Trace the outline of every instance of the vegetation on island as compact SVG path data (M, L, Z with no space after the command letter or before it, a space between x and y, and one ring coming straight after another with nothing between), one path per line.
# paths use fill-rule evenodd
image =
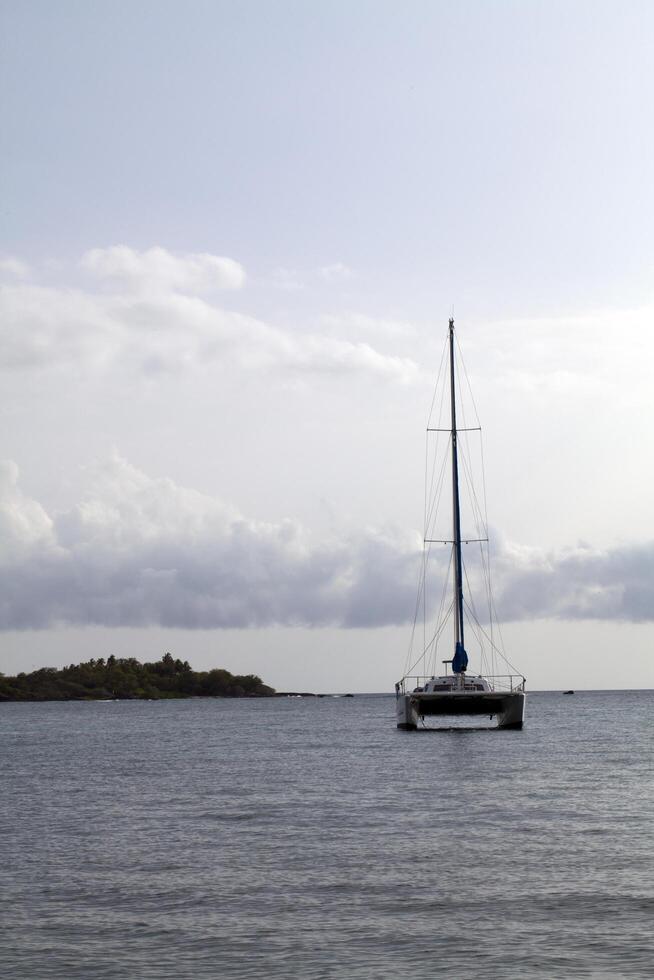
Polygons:
M169 652L155 663L141 663L134 658L117 658L113 655L58 669L48 667L10 677L0 676L0 701L90 700L109 699L148 699L202 697L261 697L272 696L276 693L255 675L232 675L228 670L216 669L200 672L192 670L188 662L173 658Z

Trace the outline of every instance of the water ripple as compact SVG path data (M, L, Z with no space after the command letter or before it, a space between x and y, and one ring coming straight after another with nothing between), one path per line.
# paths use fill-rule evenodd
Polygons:
M457 730L420 738L394 730L392 698L142 703L0 705L4 789L0 801L0 959L3 975L14 980L175 980L281 978L291 980L368 980L410 974L413 980L432 978L651 978L654 901L654 779L651 772L652 692L610 693L530 696L528 725L522 733Z

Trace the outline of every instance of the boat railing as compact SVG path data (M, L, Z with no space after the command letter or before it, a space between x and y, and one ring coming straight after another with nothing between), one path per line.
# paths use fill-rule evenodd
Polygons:
M526 680L522 675L511 674L505 675L480 675L466 674L466 681L472 684L478 678L485 680L489 685L492 692L525 692ZM429 681L433 680L433 675L406 675L396 685L396 695L421 692Z

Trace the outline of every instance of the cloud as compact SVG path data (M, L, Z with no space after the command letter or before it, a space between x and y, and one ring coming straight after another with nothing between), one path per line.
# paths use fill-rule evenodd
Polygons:
M416 566L415 539L395 532L370 530L341 541L315 542L291 520L273 524L248 520L226 504L163 479L152 479L117 456L93 469L91 490L84 501L67 512L49 517L37 502L26 499L17 488L15 464L5 466L0 501L0 623L4 629L43 628L59 625L151 626L209 628L290 625L376 626L403 620L412 608Z
M80 504L54 516L21 492L15 463L0 465L0 629L46 628L59 625L154 626L185 628L241 628L279 625L371 627L408 623L413 616L421 550L417 534L377 527L327 540L317 540L291 519L272 524L249 519L224 502L177 485L167 478L153 478L116 456L88 470L89 488ZM586 546L557 555L505 545L494 564L500 618L505 621L541 618L646 621L654 620L654 543L596 551ZM447 561L447 549L442 549L441 576Z
M55 544L52 521L40 504L26 497L18 486L18 466L11 460L0 461L0 562L8 563L25 558L29 559L53 548Z
M320 267L318 273L320 278L329 283L334 283L346 281L353 277L353 271L347 266L341 262L337 262L332 264Z
M30 273L30 269L28 265L22 261L14 257L8 257L0 258L0 276L12 279L24 279L28 277Z
M286 330L257 318L224 309L200 295L191 295L176 288L182 282L199 288L207 269L193 265L196 259L173 260L170 276L157 278L150 267L167 266L170 255L161 248L142 253L121 247L88 253L84 261L112 281L113 289L99 292L26 283L6 284L0 287L0 365L5 369L51 368L67 365L132 367L150 374L194 368L287 373L294 375L363 375L410 383L417 375L417 367L410 359L380 352L368 343L315 333ZM129 283L123 275L133 258L135 272ZM136 282L149 288L134 289Z
M508 388L517 390L522 398L531 396L536 399L569 397L579 394L606 398L607 386L613 391L620 388L633 390L636 382L648 376L649 364L654 353L654 308L651 304L635 308L596 309L577 315L563 313L555 317L528 318L479 323L468 328L465 340L466 361L469 368L483 365L484 373Z
M205 253L191 253L176 255L160 247L154 247L140 252L124 245L92 249L83 255L80 263L83 269L95 277L120 287L139 291L148 290L176 290L193 293L210 291L216 289L240 289L244 285L246 276L243 267L233 259Z
M274 270L271 276L271 285L279 289L290 292L300 291L305 289L305 284L302 280L298 270L281 267Z
M417 335L417 330L415 325L408 321L392 320L352 312L337 315L329 314L323 315L320 319L321 326L325 329L347 335L358 334L364 336L373 337L377 340L393 340L401 338L414 341Z
M73 290L57 289L28 284L0 287L0 366L6 370L53 366L70 363L102 363L115 354L126 337L125 328L112 317L111 305L101 298Z
M586 545L557 554L533 550L509 548L500 556L498 569L500 588L498 603L500 617L506 621L543 617L567 620L609 620L639 622L654 622L654 541L599 550Z
M290 292L304 290L311 284L327 283L331 285L347 281L353 278L354 272L347 266L339 261L328 265L300 270L294 268L280 267L274 270L270 277L270 285L276 288Z

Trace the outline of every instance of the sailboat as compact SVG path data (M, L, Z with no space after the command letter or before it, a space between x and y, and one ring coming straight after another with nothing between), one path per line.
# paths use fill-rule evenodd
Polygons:
M465 635L467 625L480 645L481 668L488 663L492 668L500 658L512 669L493 633L494 606L490 589L490 563L487 553L478 564L486 576L485 593L488 599L490 634L476 616L474 602L466 600L463 581L469 582L463 559L462 544L478 543L481 549L488 544L487 523L477 503L477 527L481 533L476 537L462 537L461 501L459 483L460 435L482 428L457 428L457 377L455 354L454 320L450 319L443 363L448 362L450 415L448 428L427 428L427 433L443 433L447 435L452 491L452 538L445 540L432 537L435 517L433 502L425 501L424 557L412 638L415 638L418 608L426 609L428 587L427 562L435 544L451 545L446 582L452 581L451 603L446 607L442 600L437 621L429 639L424 627L422 651L395 686L397 727L406 731L428 726L425 719L467 716L487 716L497 728L519 730L524 726L526 678L517 673L499 674L481 669L475 675L470 671ZM446 671L437 676L435 669L438 646L450 617L453 621L452 654L442 661ZM470 468L464 458L465 479L469 484Z

